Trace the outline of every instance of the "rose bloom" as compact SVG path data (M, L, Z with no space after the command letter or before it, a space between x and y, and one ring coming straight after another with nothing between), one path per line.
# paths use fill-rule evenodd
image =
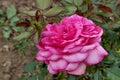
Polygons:
M47 25L42 33L41 38L38 44L37 45L37 49L38 47L39 51L36 56L36 58L38 61L42 61L46 63L48 67L49 72L53 74L64 71L70 74L79 75L81 75L85 73L86 67L92 65L100 63L104 57L108 55L108 54L100 44L102 33L103 35L103 30L102 28L98 26L90 20L81 16L78 16L77 14L71 15L73 16L63 18L59 24L58 23L50 24Z

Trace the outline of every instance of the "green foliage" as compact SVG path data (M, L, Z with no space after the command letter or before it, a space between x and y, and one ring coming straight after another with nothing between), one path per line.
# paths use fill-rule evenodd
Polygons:
M36 0L36 3L38 8L43 10L49 8L52 4L53 1L51 0Z
M94 80L101 80L102 75L100 71L97 70L94 74L93 78L94 76Z
M24 39L20 41L15 43L14 45L15 49L16 49L22 53L24 53L24 55L27 51L27 49L28 47L33 45L33 43L27 39Z
M12 5L8 7L7 10L6 15L7 13L7 18L9 19L16 15L16 9L14 5Z
M50 9L44 13L45 16L50 17L55 16L62 12L63 10L64 12L64 8L62 7L54 7Z
M20 20L19 17L16 16L16 13L17 11L14 5L12 5L8 7L6 11L6 12L2 10L0 10L0 16L1 14L0 19L1 17L0 22L0 26L1 26L3 30L2 30L4 38L9 39L13 34L14 36L14 32L19 32L23 31L23 30L22 26L21 28L19 27L18 29L15 25L15 23L19 21ZM4 14L5 12L6 14L7 15ZM6 18L8 19L5 19Z
M46 68L44 68L42 69L41 67L41 72L36 76L38 76L38 80L44 80L45 76L47 75L47 71Z
M1 8L0 11L0 16L4 14L4 12Z
M27 79L30 80L36 80L36 76L31 76Z
M35 16L36 10L30 11L25 11L27 10L21 12L30 16Z
M35 70L35 66L36 66L35 62L31 61L31 62L25 64L24 69L25 72L33 72Z
M11 30L9 26L4 26L3 29L3 35L5 38L9 38L10 36Z
M73 1L76 6L80 6L83 2L83 0L73 0Z
M21 77L16 80L26 80L28 78L24 77Z
M77 79L76 76L70 75L69 75L67 79L68 80L76 80Z
M70 15L76 12L77 8L75 6L69 5L70 6L65 6L65 9L66 15Z
M23 76L17 79L18 80L43 80L46 78L44 77L48 75L49 77L50 75L50 73L49 75L45 64L44 63L38 64L35 63L35 61L31 61L27 63L24 65L24 72L28 73L32 73L31 74L30 76ZM39 69L35 68L38 67L39 67Z
M105 69L105 71L107 75L110 80L120 80L120 69L116 67L111 68Z
M19 35L13 38L14 40L18 40L19 41L26 38L30 36L30 32L24 32Z

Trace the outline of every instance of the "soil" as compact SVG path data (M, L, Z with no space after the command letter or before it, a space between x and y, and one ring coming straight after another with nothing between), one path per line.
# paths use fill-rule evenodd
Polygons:
M33 47L32 52L30 48L29 49L27 53L28 54L23 54L16 50L15 51L14 44L13 40L5 40L2 35L2 30L0 26L0 80L15 80L19 77L21 77L21 76L26 74L23 70L24 64L34 59L33 52L34 52L34 48ZM19 9L24 8L26 8L28 10L34 9L35 7L35 0L0 0L0 8L4 9L5 11L6 9L9 5L14 4L16 7L18 11L18 14L20 14L19 11ZM21 18L25 16L23 15L22 15Z

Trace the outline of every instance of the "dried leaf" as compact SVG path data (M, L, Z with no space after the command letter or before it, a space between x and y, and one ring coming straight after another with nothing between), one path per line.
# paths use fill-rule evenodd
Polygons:
M35 16L36 20L39 21L40 16L39 11L40 10L37 10Z
M100 9L105 12L109 12L112 13L112 9L109 7L101 4L97 7Z

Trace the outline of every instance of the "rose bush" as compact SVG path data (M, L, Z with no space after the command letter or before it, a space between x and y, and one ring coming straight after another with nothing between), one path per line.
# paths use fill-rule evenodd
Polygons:
M36 56L36 58L38 61L42 61L46 63L48 65L48 69L50 73L55 74L62 71L66 71L67 73L76 75L80 75L84 74L87 66L96 64L102 61L103 58L108 55L108 54L100 44L102 33L103 35L103 30L102 28L98 26L90 20L81 16L79 16L76 14L73 15L69 17L65 17L58 25L58 23L50 24L47 25L42 33L41 38L37 46L39 50L39 51Z

